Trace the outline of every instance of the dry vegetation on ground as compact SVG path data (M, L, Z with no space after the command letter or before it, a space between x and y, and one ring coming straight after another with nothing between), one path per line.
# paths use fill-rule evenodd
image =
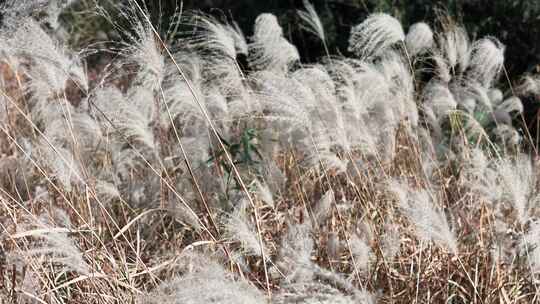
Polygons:
M534 303L539 301L540 241L538 161L528 132L517 127L523 108L520 98L540 95L540 80L530 75L504 93L496 87L504 80L504 47L494 36L471 41L463 27L444 19L435 27L419 22L405 32L398 20L386 14L373 14L351 30L350 57L327 56L317 64L302 64L295 47L285 38L275 16L263 13L256 21L253 36L246 39L237 26L203 14L180 12L176 21L190 27L185 33L173 24L165 31L154 26L145 9L132 0L108 10L97 7L96 11L122 34L123 42L90 45L79 53L67 48L58 19L64 1L6 2L0 37L0 303ZM307 1L305 11L298 12L307 29L325 45L324 30L314 8ZM107 65L88 66L88 57L96 53L113 54ZM241 70L238 57L246 57L249 69Z

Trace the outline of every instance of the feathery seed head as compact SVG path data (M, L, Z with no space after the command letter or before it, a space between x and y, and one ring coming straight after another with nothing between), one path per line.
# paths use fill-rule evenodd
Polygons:
M405 38L405 43L410 56L414 56L419 55L429 50L433 47L434 43L434 35L431 29L427 24L423 22L419 22L412 25L409 30Z
M526 95L536 95L536 96L540 95L540 76L536 75L528 75L522 78L520 85L515 89L521 94Z
M495 89L490 89L487 94L491 102L491 104L495 106L500 104L503 100L504 96L501 90L494 88Z
M307 31L313 34L323 41L323 44L326 40L326 37L323 24L318 15L314 7L308 0L304 0L303 3L306 11L298 10L297 12L299 16L304 22L306 24L302 24L302 27Z
M400 208L414 226L418 237L422 240L427 241L432 241L439 245L447 248L455 255L458 251L457 242L453 233L450 229L449 225L443 212L436 207L437 202L433 195L425 190L415 190L411 189L406 184L394 181L390 185L390 191L396 194Z
M468 68L471 54L470 48L470 41L466 31L463 27L455 25L450 25L443 34L439 36L438 43L438 51L444 60L447 67L457 72L463 72Z
M524 107L522 103L520 98L513 96L503 101L497 108L497 110L499 110L503 111L507 113L522 113L524 109Z
M504 55L505 47L500 41L492 37L488 37L479 40L474 43L471 52L471 57L468 74L467 74L470 79L474 79L487 88L491 87L498 78L504 66Z
M272 14L268 13L263 13L258 16L255 21L253 41L275 41L279 40L279 38L283 36L283 31L280 25L276 16Z
M441 119L440 118L446 115L451 111L456 109L457 105L453 95L450 91L446 85L435 82L432 83L427 85L424 94L424 100L425 106L430 107L433 111L437 118Z
M381 54L394 44L405 41L405 35L400 22L390 15L382 13L376 13L370 15L364 22L352 28L349 40L349 46L348 50L363 60L370 59Z

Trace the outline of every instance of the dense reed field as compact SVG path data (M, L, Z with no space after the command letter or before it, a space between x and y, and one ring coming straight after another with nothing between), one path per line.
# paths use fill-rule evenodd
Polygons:
M471 39L464 28L447 18L434 25L418 23L405 30L395 17L376 12L351 29L348 56L331 55L326 46L325 31L313 6L306 2L305 9L298 12L307 32L318 38L328 54L316 64L304 64L273 14L261 14L254 24L253 35L247 38L234 23L179 8L170 26L158 26L144 7L132 0L112 8L94 7L93 13L108 21L118 34L118 40L87 45L81 50L72 49L57 17L71 1L8 1L4 3L0 42L0 303L360 303L540 303L540 197L535 140L523 126L523 100L540 96L540 78L526 74L519 78L505 73L504 46L494 37Z

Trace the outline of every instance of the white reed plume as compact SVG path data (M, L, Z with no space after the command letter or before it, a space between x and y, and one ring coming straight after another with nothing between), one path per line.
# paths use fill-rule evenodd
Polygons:
M264 116L266 120L274 122L273 127L283 129L287 132L297 129L306 130L311 127L312 121L310 113L311 109L315 108L316 101L311 91L296 80L285 77L278 73L266 72L256 73L255 78L259 87L257 98L261 105L263 110L265 110L269 113Z
M105 203L109 203L116 199L122 198L121 197L121 195L118 189L113 183L102 180L98 180L95 187L96 193L101 202Z
M513 96L503 101L496 109L508 113L523 113L524 109L524 107L521 101L521 99L515 96Z
M257 193L260 199L265 203L274 208L275 204L272 193L270 189L267 184L256 179L255 184Z
M58 20L61 13L77 0L40 0L28 1L8 0L1 4L0 5L0 11L2 11L6 20L5 23L8 27L11 26L16 27L17 22L22 18L30 17L32 15L38 16L50 26L53 30L57 30L60 26Z
M422 240L427 241L432 241L439 245L448 249L453 253L457 255L458 249L458 245L455 236L451 230L444 214L437 206L437 200L434 195L426 190L414 190L404 183L394 181L390 183L390 190L397 195L399 205L401 209L415 228L417 236Z
M73 126L73 132L79 146L86 151L94 151L101 144L104 139L101 127L97 120L92 117L86 113L82 112L76 112L71 114L71 122Z
M480 83L473 81L468 82L468 83L461 85L457 88L451 88L456 96L460 96L457 98L473 98L476 102L476 109L479 110L488 112L493 111L493 105L489 95L489 90L480 84Z
M492 131L497 140L501 143L503 147L510 148L516 148L520 144L522 139L518 131L513 127L509 125L505 124L498 124Z
M248 55L248 50L247 43L243 34L238 26L233 24L222 23L212 16L200 13L196 15L188 15L189 20L187 24L194 28L194 30L190 30L185 33L187 37L182 40L187 46L197 52L204 64L204 71L208 82L213 81L214 85L224 91L242 89L241 78L241 72L236 60L239 53Z
M445 84L440 83L436 81L433 81L428 84L424 90L424 105L431 108L438 120L445 116L451 111L455 110L457 106L457 103L453 95Z
M128 97L130 100L124 106L118 125L127 139L142 143L151 148L155 146L154 136L152 131L151 124L153 116L155 103L152 92L141 87L136 87L130 92L128 92Z
M325 220L330 216L332 208L332 204L334 203L335 199L333 190L328 190L319 200L315 205L313 209L314 218L315 218L317 224L319 225L323 225Z
M470 69L467 73L467 77L477 81L487 88L491 87L498 78L504 67L504 55L505 47L498 39L491 37L487 37L474 42L471 53L471 58L469 68Z
M191 17L188 24L196 28L194 30L190 30L188 34L192 36L186 40L192 45L190 46L195 47L202 52L209 52L209 55L218 55L227 57L234 60L236 58L237 48L236 39L241 38L241 32L232 31L233 27L222 23L212 16L208 15L199 14ZM190 34L196 30L195 35Z
M468 187L475 193L486 198L495 198L496 201L502 195L495 192L500 189L497 184L497 174L491 165L491 162L482 150L478 148L470 149L469 157L464 162L463 171L460 177L462 184Z
M369 270L369 266L371 261L373 257L373 253L370 247L368 242L364 238L360 238L357 234L353 234L350 238L349 242L352 256L354 260L355 266L359 270L365 272Z
M53 149L46 140L41 139L36 146L37 153L36 158L46 169L50 170L49 174L60 183L67 192L73 191L73 185L79 185L83 183L82 176L82 172L80 168L80 165L71 151L58 145L56 145Z
M487 93L492 105L496 106L500 104L503 100L504 96L502 91L499 89L495 88L488 90L488 93Z
M235 241L240 242L242 251L244 255L261 256L266 249L261 247L257 233L255 224L250 219L242 205L247 206L247 202L239 201L234 211L224 221L224 225L225 237Z
M25 231L19 231L17 235L26 235L36 237L35 245L29 249L24 251L24 255L28 257L36 257L41 256L48 262L62 266L62 271L73 271L85 275L91 273L91 268L86 262L81 251L75 244L73 240L68 236L68 232L71 228L71 224L69 218L65 212L59 209L53 209L51 214L48 215L44 214L38 218L34 218L30 219L30 224ZM58 221L62 223L54 223Z
M223 268L220 263L205 257L201 254L188 253L184 253L181 260L183 265L180 266L186 270L182 274L162 283L154 290L141 296L138 302L144 304L188 304L209 303L232 304L260 304L267 303L264 296L259 290L244 279L235 279L233 275Z
M434 35L430 27L425 22L419 22L412 25L409 30L405 38L405 42L409 55L412 57L419 55L426 52L432 48L434 44Z
M521 82L517 88L516 87L516 91L524 95L540 95L540 76L536 75L527 75L522 78Z
M394 51L388 51L382 58L377 67L378 69L384 76L393 100L384 102L393 110L394 117L389 119L395 127L400 121L408 120L410 125L414 127L418 125L418 110L414 99L415 89L413 78L408 64L400 54ZM383 106L381 103L377 106Z
M235 42L236 52L243 55L248 55L248 45L247 40L243 32L237 22L233 22L231 23L233 24L228 26L230 34L231 34Z
M400 249L400 233L398 225L392 223L388 220L384 226L384 235L380 238L382 239L381 250L384 257L387 261L394 259L397 254L399 253Z
M503 191L502 198L509 201L513 206L517 214L517 218L521 224L526 224L530 218L530 213L531 209L535 208L540 200L540 196L536 189L537 181L536 171L533 167L529 156L521 154L514 160L506 158L496 161L495 165L495 169L500 180L500 186Z
M297 10L297 13L304 23L301 25L303 29L313 34L319 38L323 43L326 49L326 37L323 24L313 5L307 0L303 0L305 11Z
M470 43L466 30L462 27L455 25L450 25L443 34L439 36L438 43L438 50L436 53L440 58L444 58L445 63L450 70L448 71L453 75L464 72L469 65L470 58L471 54L470 49L471 48Z
M294 62L299 60L299 53L295 46L289 43L283 36L283 31L274 15L265 13L258 16L255 23L253 42L249 44L249 55L248 59L250 66L258 70L270 70L275 72L284 73L288 70L289 66Z
M292 304L290 303L300 304L375 304L374 296L363 290L361 291L356 291L351 295L346 294L338 287L334 287L326 283L325 285L326 279L338 279L337 276L333 276L329 273L329 278L321 278L321 281L305 282L285 285L280 291L272 300L272 304Z
M279 258L278 259L278 265L286 277L286 281L293 282L291 281L306 282L311 281L313 278L311 255L314 248L314 243L310 233L312 228L305 224L300 225L290 225L288 231L282 239Z
M327 171L335 170L337 173L345 172L347 168L348 160L342 160L332 149L334 142L321 123L314 124L311 134L304 138L304 141L306 157L303 162L309 167L318 168Z
M524 251L523 256L526 256L527 262L531 268L533 275L540 273L540 221L536 221L530 224L530 228L524 236L521 242L521 250Z
M59 94L64 91L67 81L71 79L83 89L88 89L88 81L85 73L80 64L80 59L76 56L68 51L46 33L37 22L31 19L22 19L18 25L15 32L4 38L7 46L13 55L23 59L29 64L26 68L31 79L30 85L30 89L35 96L48 97L52 94Z
M276 16L272 14L265 13L258 16L255 22L253 39L256 41L274 41L278 39L283 36L283 31L280 25Z
M165 61L162 52L162 47L159 43L151 27L146 21L142 15L132 7L123 7L119 12L129 23L132 30L125 30L119 24L114 24L118 30L126 32L126 38L124 42L125 48L120 54L123 56L121 63L127 66L135 66L138 70L137 76L135 81L147 88L152 89L157 89L163 80L165 75Z
M360 58L365 60L380 55L390 47L399 42L403 42L405 39L405 35L400 22L392 16L382 13L376 13L370 15L364 22L352 28L349 40L349 46L348 50L356 55Z

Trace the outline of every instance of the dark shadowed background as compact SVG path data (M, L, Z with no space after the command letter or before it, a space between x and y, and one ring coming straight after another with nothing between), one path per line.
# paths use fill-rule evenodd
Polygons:
M438 15L447 14L465 25L472 38L491 35L501 40L507 47L506 56L507 68L514 78L528 71L532 72L540 62L540 0L441 0L437 1L421 0L312 0L325 26L331 53L346 53L347 43L351 26L358 24L371 12L387 12L401 20L406 30L413 22L424 21L435 27ZM253 23L258 14L267 12L276 13L287 36L299 49L302 59L307 62L314 61L325 54L319 41L301 29L296 10L303 7L303 0L183 0L183 9L201 10L219 16L237 21L248 37L252 31ZM147 7L154 12L161 10L165 15L173 13L176 4L180 4L181 0L146 0Z

